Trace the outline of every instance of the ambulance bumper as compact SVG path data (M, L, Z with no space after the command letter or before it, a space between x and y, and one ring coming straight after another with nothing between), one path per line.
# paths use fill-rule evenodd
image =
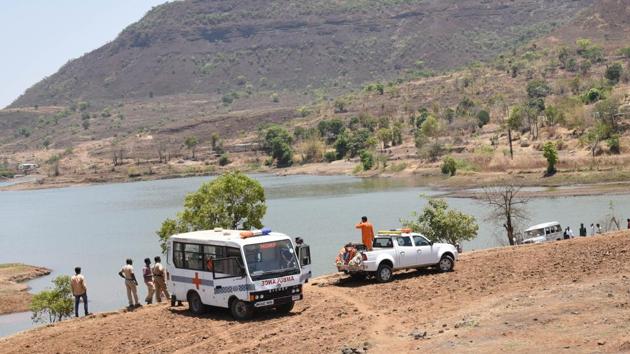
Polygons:
M255 308L260 308L277 306L289 303L293 301L298 301L303 299L302 294L294 294L294 295L282 297L275 298L267 300L259 301L253 303Z

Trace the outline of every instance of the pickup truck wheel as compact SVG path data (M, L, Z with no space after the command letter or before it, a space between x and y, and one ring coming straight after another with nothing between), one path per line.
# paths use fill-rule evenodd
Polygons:
M246 302L241 300L235 299L230 304L230 310L233 318L239 321L247 320L253 317L253 309L252 305Z
M449 272L453 270L454 266L454 261L451 256L447 256L447 255L442 257L438 264L438 267L441 272Z
M196 292L192 291L188 294L187 299L187 301L189 306L189 310L194 314L196 315L200 315L204 313L206 308L205 307L205 306L202 302L199 295Z
M376 278L378 282L383 283L390 281L392 277L392 267L387 264L381 263L378 268L376 274Z

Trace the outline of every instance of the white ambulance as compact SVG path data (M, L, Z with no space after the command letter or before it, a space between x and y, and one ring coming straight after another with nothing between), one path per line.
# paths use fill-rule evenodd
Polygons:
M286 235L274 232L269 229L251 231L214 229L173 235L169 238L167 254L167 277L172 294L171 303L187 301L192 312L199 315L205 311L206 305L229 308L234 318L238 320L250 319L257 308L275 308L278 312L288 313L292 310L295 301L303 299L302 285L311 277L310 266L311 262L309 246L301 243L301 239L297 238L295 243Z

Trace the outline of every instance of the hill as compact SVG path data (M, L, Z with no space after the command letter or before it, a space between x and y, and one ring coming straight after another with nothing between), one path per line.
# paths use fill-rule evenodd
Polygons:
M30 88L12 104L10 108L52 105L67 106L76 101L122 100L186 94L220 95L248 95L260 92L295 91L296 95L316 97L318 87L340 92L369 81L386 80L407 75L424 75L433 70L451 69L475 60L488 59L571 20L578 12L591 4L592 0L551 1L535 0L510 1L504 0L355 0L267 1L263 6L255 0L224 1L198 1L188 0L171 2L154 8L139 21L127 28L112 42L65 65L56 73Z
M502 248L463 254L453 273L442 274L429 271L412 271L400 274L390 283L355 282L337 274L311 280L304 288L305 297L288 316L258 315L253 321L239 323L232 320L226 310L213 309L205 316L192 316L182 307L151 305L132 312L105 313L31 330L0 340L0 353L76 353L99 352L134 353L142 352L179 353L253 353L268 352L281 353L312 352L339 353L405 353L415 351L437 353L468 352L479 353L517 352L569 352L573 353L624 352L630 350L630 337L627 331L627 318L630 314L627 297L627 283L630 276L630 265L625 260L630 249L627 230L605 235L544 244Z

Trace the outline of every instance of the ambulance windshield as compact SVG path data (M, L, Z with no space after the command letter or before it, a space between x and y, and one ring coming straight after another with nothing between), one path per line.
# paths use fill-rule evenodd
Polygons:
M268 242L257 244L253 244L244 246L246 261L252 280L258 280L274 278L288 275L299 274L300 271L292 244L289 240L282 240L278 241Z

